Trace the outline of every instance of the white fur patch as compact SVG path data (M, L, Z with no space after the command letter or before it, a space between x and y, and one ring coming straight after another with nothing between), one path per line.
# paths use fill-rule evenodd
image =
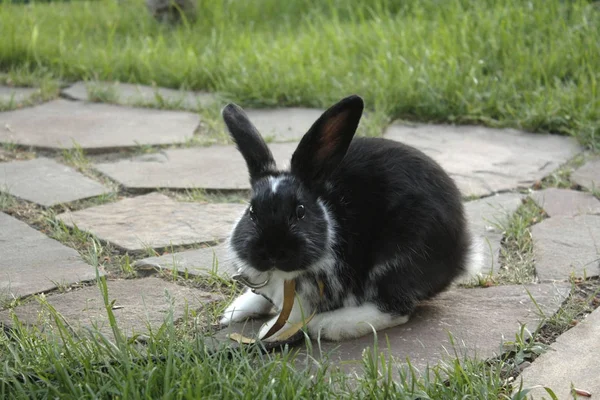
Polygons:
M272 310L273 306L269 301L262 296L256 294L249 290L247 291L235 299L226 309L220 321L221 325L225 326L232 322L238 322L243 321L249 318L268 314Z
M373 332L373 330L378 331L406 323L409 319L409 315L403 316L392 316L391 314L382 312L372 303L365 303L361 305L353 307L347 307L315 315L308 325L309 336L314 339L320 338L332 341L337 341L348 339L357 338Z
M279 176L275 177L271 176L268 179L270 184L272 193L276 194L278 186L285 180L289 178L286 176Z
M467 262L465 266L465 272L456 280L466 280L473 279L480 275L484 265L485 253L485 245L483 238L476 236L472 235L471 240L471 244L467 258Z

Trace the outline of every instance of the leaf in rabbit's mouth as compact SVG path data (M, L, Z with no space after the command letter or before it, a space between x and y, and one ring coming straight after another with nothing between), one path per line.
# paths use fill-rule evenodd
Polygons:
M294 323L287 329L282 332L278 333L287 323L294 303L296 282L293 279L288 281L284 281L283 304L281 311L275 323L262 338L254 339L245 337L237 333L230 334L229 338L241 344L251 344L259 340L267 342L273 345L281 344L282 345L287 343L294 342L302 336L298 334L304 325L308 324L315 314L316 310L307 318L302 321ZM318 282L321 297L323 296L324 290L324 283Z

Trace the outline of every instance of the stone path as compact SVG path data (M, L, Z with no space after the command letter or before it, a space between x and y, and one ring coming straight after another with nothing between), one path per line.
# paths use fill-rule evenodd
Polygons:
M96 274L95 269L83 262L77 251L65 246L30 227L26 224L4 213L0 213L0 265L0 299L17 298L54 289L58 285L70 285L95 278Z
M465 195L484 196L495 192L527 187L546 176L580 151L575 139L565 137L531 134L508 129L492 129L475 126L450 126L420 125L410 126L393 124L386 130L384 137L415 146L438 161L453 177Z
M36 88L14 87L0 85L0 107L4 104L8 106L19 107L31 99L35 95L40 93L40 90Z
M36 159L27 161L16 161L0 164L0 187L9 193L20 198L48 207L54 205L97 196L111 192L108 188L100 183L88 178L69 167L61 164L51 159L41 157Z
M576 389L580 389L592 394L592 398L598 397L600 390L599 368L600 350L599 340L600 336L600 309L596 309L583 321L576 326L559 337L548 352L539 357L529 368L525 369L521 377L524 387L530 387L543 386L552 388L558 399L571 399L571 384ZM542 387L533 390L532 395L538 398L548 395Z
M234 146L213 146L195 148L166 150L159 153L144 155L110 163L95 163L94 168L129 189L137 189L150 190L158 188L179 189L189 189L200 188L218 190L237 190L250 188L248 176L239 173L246 168L244 160ZM273 154L278 165L288 165L292 154L296 147L295 143L273 143L271 147Z
M212 94L204 92L188 92L165 88L147 86L115 82L96 82L90 83L78 82L66 88L61 93L66 97L75 100L94 101L103 96L115 103L124 105L137 106L161 106L161 103L183 109L194 110L214 104L217 99Z
M29 108L0 113L0 142L54 149L71 149L76 144L87 150L115 149L145 145L162 145L187 142L192 137L199 124L198 116L189 112L155 110L143 108L133 108L104 104L90 104L59 99Z
M162 194L152 193L146 195L125 199L114 203L97 206L74 212L69 212L58 215L57 218L69 226L76 226L80 229L91 232L99 238L123 249L131 251L216 241L224 239L228 235L230 228L244 209L244 204L202 204L178 202Z
M130 337L136 334L145 334L148 330L148 325L153 329L158 329L162 323L170 317L170 312L175 321L185 316L186 309L193 310L198 310L210 303L222 299L222 296L198 289L183 286L168 282L158 278L152 277L140 279L108 281L107 285L111 300L116 300L112 308L118 324L124 334ZM95 327L102 333L111 337L112 331L108 319L103 298L99 289L96 285L92 285L65 293L46 297L49 303L77 330ZM27 324L36 324L45 310L38 302L30 301L14 310L20 321ZM10 311L0 311L0 321L10 318Z
M126 156L120 150L143 145L178 145L188 142L198 130L200 116L188 111L168 111L138 107L165 104L191 110L222 106L217 96L136 85L80 82L62 91L63 99L0 113L0 143L7 145L0 153L0 227L0 309L13 300L40 293L75 327L96 326L108 333L100 290L93 283L96 273L90 255L61 244L26 223L36 220L16 205L23 199L40 205L36 215L49 208L66 210L58 215L48 213L45 217L92 234L103 244L111 243L116 255L129 254L140 278L124 280L118 270L99 268L108 277L109 297L116 300L115 315L128 336L159 327L172 308L174 319L184 318L184 309L201 310L222 295L152 277L141 277L162 270L204 280L218 276L228 280L234 272L223 241L245 205L238 202L180 201L175 193L158 190L216 189L220 191L249 189L244 161L233 146L166 148L150 154ZM414 145L432 156L453 175L467 200L465 206L470 230L483 239L486 256L484 272L494 280L510 267L500 255L507 228L517 210L529 196L548 216L529 228L521 225L522 235L532 235L536 276L526 286L507 284L485 288L459 285L421 306L408 324L379 333L391 343L390 354L402 363L407 357L419 368L445 359L450 351L449 334L453 334L457 351L486 358L499 353L502 339L512 338L523 322L533 331L541 319L527 291L549 317L557 310L570 291L569 278L599 276L600 203L592 193L600 179L600 160L591 157L571 175L575 190L548 188L532 191L543 186L540 181L582 151L572 138L470 126L424 125L407 126L395 123L382 130L384 137ZM527 385L557 383L555 360L574 364L573 356L581 357L584 369L596 361L599 343L588 338L599 328L598 310L583 323L562 336L554 346L558 351L539 358L523 376ZM297 108L247 111L268 140L279 165L286 166L299 139L322 111ZM86 151L107 153L90 164L93 169L120 184L119 196L112 200L96 197L110 191L102 183L60 163L57 150L70 149L77 145ZM373 344L372 336L322 347L332 351L332 358L354 371L363 349ZM25 323L39 323L40 306L36 301L24 302L13 309L0 311L0 323L9 324L12 311ZM16 162L15 144L31 147L36 159ZM590 351L584 355L573 351L573 340L581 340ZM74 200L91 198L83 209L70 209ZM99 92L116 104L89 103L88 99L99 100ZM584 379L577 382L600 395L600 390ZM16 90L19 96L33 95L35 90ZM5 100L7 89L0 86L0 100ZM155 252L156 256L143 258L142 251ZM245 325L250 330L260 325L256 322ZM577 371L572 378L586 377ZM226 199L222 195L206 199ZM216 334L222 339L227 330Z

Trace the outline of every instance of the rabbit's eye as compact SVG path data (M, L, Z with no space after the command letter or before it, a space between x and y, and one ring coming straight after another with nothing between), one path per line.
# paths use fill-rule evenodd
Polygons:
M298 219L303 219L305 215L305 207L302 205L298 205L296 209L296 215Z
M249 209L249 216L252 221L256 220L255 219L255 214L252 206L250 206Z

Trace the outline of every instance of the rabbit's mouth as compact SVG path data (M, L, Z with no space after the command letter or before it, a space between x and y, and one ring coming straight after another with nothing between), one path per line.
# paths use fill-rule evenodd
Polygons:
M246 277L241 274L237 274L232 276L232 279L239 282L248 287L252 289L258 289L266 286L269 282L271 278L272 275L273 274L269 273L265 281L261 283L254 283L249 281Z

